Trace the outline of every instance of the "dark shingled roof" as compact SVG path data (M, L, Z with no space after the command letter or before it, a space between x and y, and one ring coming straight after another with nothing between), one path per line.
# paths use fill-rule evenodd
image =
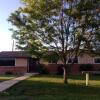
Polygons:
M31 55L24 51L4 51L0 52L0 58L8 58L6 57L14 58L12 57L17 58L27 58L31 57Z

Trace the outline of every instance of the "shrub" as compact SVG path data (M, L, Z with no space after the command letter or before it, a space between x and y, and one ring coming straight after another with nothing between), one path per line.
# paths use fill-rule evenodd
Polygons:
M46 67L42 64L38 64L40 65L37 65L38 72L41 74L49 74L49 72Z
M57 75L63 75L63 65L61 63L58 67L57 71Z
M93 65L91 64L83 64L81 65L80 66L80 71L92 71L93 67Z
M10 75L14 74L10 71L5 72L6 75Z

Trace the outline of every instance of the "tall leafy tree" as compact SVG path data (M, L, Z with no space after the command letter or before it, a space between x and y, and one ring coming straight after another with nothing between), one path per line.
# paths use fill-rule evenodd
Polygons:
M77 26L75 31L79 33L78 35L79 35L85 40L81 42L82 48L89 53L100 55L100 0L84 0L86 1L80 0L73 0L73 8L69 10L71 10L70 17L71 15L74 19L76 23L76 27Z
M91 14L87 16L87 14L85 10L90 10L89 11L93 8L89 8L87 4L82 0L21 0L23 4L23 7L21 7L13 13L11 15L8 20L15 26L16 26L16 29L12 29L13 33L14 33L13 36L17 41L18 43L17 47L26 50L28 50L35 54L36 56L41 57L41 55L45 50L49 51L53 51L57 53L62 61L64 65L63 64L64 76L64 83L67 83L67 65L68 61L70 58L74 58L74 59L79 55L81 51L79 50L84 50L84 49L89 47L90 50L94 50L93 49L90 45L94 46L94 43L92 43L91 39L96 39L96 35L93 36L93 38L88 39L85 33L90 33L90 30L94 30L93 25L91 26L92 21L88 26L88 22L83 18L89 19L94 22L94 20L98 20L97 14L95 14L96 17L97 18L93 17L94 14ZM100 26L96 26L97 22L96 21L95 28L95 32L99 31L98 30L98 27ZM91 0L87 0L85 1L90 1L91 3ZM82 6L82 5L84 5L84 10ZM97 7L98 7L98 5L94 5ZM74 63L74 60L71 62ZM98 4L98 2L95 3Z

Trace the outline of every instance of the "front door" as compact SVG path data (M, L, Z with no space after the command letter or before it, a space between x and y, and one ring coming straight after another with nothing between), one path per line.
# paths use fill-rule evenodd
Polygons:
M37 59L33 58L30 58L29 61L29 72L37 72Z

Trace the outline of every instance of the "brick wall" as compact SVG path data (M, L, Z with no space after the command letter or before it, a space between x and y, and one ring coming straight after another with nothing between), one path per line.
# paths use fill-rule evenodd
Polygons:
M3 74L7 72L11 72L17 74L22 74L27 72L27 67L26 67L18 66L20 67L16 66L18 67L12 66L13 67L8 66L4 67L6 66L0 66L0 74ZM48 69L48 70L50 74L57 74L58 72L58 68L62 65L58 64L48 64L44 66ZM74 64L70 69L70 73L75 74L80 74L81 73L80 70L80 64ZM93 70L96 71L100 71L100 64L93 64Z
M56 64L47 64L45 65L44 63L45 68L46 67L50 74L56 74L58 69L58 66L60 65Z
M4 67L6 66L0 66L0 74L5 74L7 72L12 72L14 74L22 74L27 72L27 67L20 67L22 66L18 67L12 66L13 67L8 66Z
M58 68L62 65L58 64L47 64L44 66L48 69L49 73L54 74L58 73ZM80 74L81 73L80 70L80 65L82 64L75 64L70 67L69 68L70 73L75 74ZM96 71L100 71L100 64L93 64L93 70Z
M100 71L100 64L93 64L93 70L98 71Z

